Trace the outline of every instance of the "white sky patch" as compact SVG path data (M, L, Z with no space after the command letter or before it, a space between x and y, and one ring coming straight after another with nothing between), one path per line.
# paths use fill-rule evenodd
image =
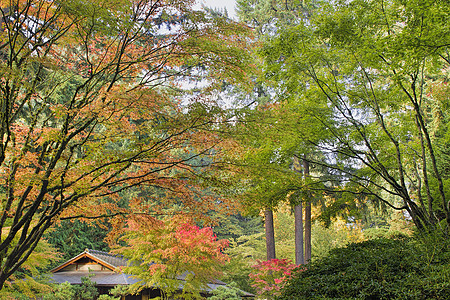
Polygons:
M235 9L236 5L236 1L234 0L197 0L197 4L193 8L199 9L202 5L208 7L221 9L226 8L228 13L228 16L234 19L235 20L237 20L236 12Z

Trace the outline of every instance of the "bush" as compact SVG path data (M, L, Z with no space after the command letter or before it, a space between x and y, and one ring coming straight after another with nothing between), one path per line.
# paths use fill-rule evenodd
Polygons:
M97 289L95 286L95 282L91 281L93 274L86 277L81 277L81 285L72 285L67 282L61 284L57 284L53 292L45 295L43 297L44 300L88 300L97 299L98 293Z
M257 289L257 295L264 296L269 298L280 294L280 290L284 285L294 270L298 267L289 260L285 259L273 259L268 261L258 261L258 264L254 266L255 272L249 275L253 282L252 286Z
M234 282L232 282L226 287L220 286L213 290L212 292L212 296L207 299L209 300L241 300L242 298L243 293L237 286Z
M328 256L310 264L306 271L296 273L282 290L279 299L418 299L448 299L450 291L449 241L440 237L438 247L435 240L431 243L426 241L403 237L392 239L383 238L350 244L344 248L333 249Z

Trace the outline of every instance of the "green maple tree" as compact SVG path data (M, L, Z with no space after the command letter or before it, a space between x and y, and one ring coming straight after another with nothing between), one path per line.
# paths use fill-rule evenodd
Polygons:
M440 228L447 230L450 223L448 195L444 169L439 167L439 154L445 147L442 138L434 130L437 120L446 120L446 113L440 105L446 102L433 86L446 85L448 64L448 5L440 1L340 1L328 3L324 1L319 10L309 20L283 30L269 42L262 52L266 59L266 74L283 93L281 98L301 116L295 128L299 131L295 136L300 137L308 144L319 148L327 155L321 159L310 157L310 161L327 169L328 179L312 184L312 188L334 196L336 207L358 209L354 202L374 204L381 203L394 209L406 211L418 229L425 230Z

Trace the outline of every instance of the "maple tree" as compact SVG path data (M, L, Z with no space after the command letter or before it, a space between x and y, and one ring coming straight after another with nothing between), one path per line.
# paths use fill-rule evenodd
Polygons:
M270 224L272 210L279 210L283 203L287 203L298 212L301 202L305 201L307 209L310 200L316 204L322 201L322 194L309 190L311 181L317 180L317 176L311 176L307 173L308 168L304 167L305 162L299 153L308 153L311 149L304 146L304 142L297 135L298 120L304 120L307 124L306 118L293 110L284 103L273 103L260 106L254 109L246 109L239 117L239 124L235 126L232 147L226 162L219 166L229 171L229 178L234 178L229 181L237 186L237 196L250 213L257 214L261 209L264 213L266 223L267 259L275 258L275 245L273 228ZM297 257L297 263L301 265L305 261L309 261L311 257L300 253ZM297 224L297 237L303 237L303 229ZM303 250L303 242L297 243L297 250ZM310 239L309 230L305 230L306 242ZM302 214L298 213L297 221L302 219ZM310 218L306 218L306 224L310 224ZM311 254L309 250L304 254Z
M134 294L145 288L159 288L168 297L178 294L181 286L181 295L182 299L201 298L201 292L207 289L207 284L218 277L221 273L221 267L229 258L223 251L228 245L228 240L218 240L210 227L201 228L194 224L193 220L186 216L179 215L166 220L160 220L147 216L134 216L130 219L119 240L119 244L113 251L124 256L128 261L128 265L119 270L135 277L139 281L129 287L129 293ZM127 246L120 246L120 241L125 242Z
M116 228L123 224L123 217L131 212L146 214L152 201L143 201L138 197L129 200L128 205L118 206L119 193L131 187L145 185L165 191L165 197L158 200L163 203L182 198L185 210L197 210L214 204L215 196L199 198L200 191L190 179L202 168L197 159L210 154L210 150L219 140L209 127L218 117L206 95L225 80L244 82L248 68L247 28L219 17L212 17L192 10L193 2L178 0L93 0L89 1L1 0L0 5L1 20L0 43L0 190L1 194L0 227L2 234L0 245L0 287L28 259L46 230L59 218L83 218L87 220L105 216L116 217L110 220ZM208 80L190 94L185 94L186 82L198 82L206 76Z
M248 23L257 32L258 38L262 43L266 42L280 30L286 27L292 26L308 19L320 1L272 0L237 0L237 11L241 21ZM293 213L296 220L295 224L296 238L296 264L307 263L311 258L311 201L315 200L310 193L302 192L291 196L289 201L293 208ZM259 118L246 117L246 122L255 122L261 125L258 129L268 136L263 136L262 140L274 138L279 142L274 144L271 150L275 157L281 151L287 151L283 148L287 143L291 152L290 164L285 166L286 172L290 172L289 168L294 168L305 177L310 178L309 169L309 162L303 158L316 150L312 147L306 148L301 146L305 143L300 139L295 139L298 145L296 148L291 141L287 141L289 133L284 138L280 133L284 130L283 126L286 122L282 121L277 128L280 132L275 133L275 136L269 137L270 133L264 132L267 130L266 121L271 119L262 114ZM264 105L278 102L278 94L283 94L283 91L278 91L272 88L265 77L261 77L254 88L256 92L253 97L258 104L266 109L269 115L271 110L277 109L277 105ZM270 223L271 217L277 205L267 199L268 203L264 209L268 221L267 225L268 230L267 239L268 259L275 258L275 241L273 241L273 227ZM253 146L261 141L254 141L262 137L255 136L250 143L256 150L258 146ZM267 189L277 189L277 186L268 184ZM257 163L263 165L270 162L262 160ZM307 185L303 184L296 190L305 189ZM268 150L264 145L260 150L264 152ZM265 69L264 65L258 64L261 70ZM303 210L305 217L305 222L303 225ZM298 158L304 163L299 164ZM285 115L291 112L284 111ZM304 182L308 181L304 177Z
M265 296L270 298L274 296L280 295L280 291L293 273L294 269L297 273L305 269L299 269L297 265L292 263L289 259L273 259L271 260L264 261L260 261L254 266L255 270L254 273L250 273L250 277L254 282L252 286L256 288L259 295Z
M334 195L336 206L348 207L357 202L381 204L397 210L402 210L410 216L418 229L425 231L437 229L448 231L450 220L446 172L438 163L437 156L448 151L441 132L435 131L435 124L446 119L446 110L441 108L449 99L437 98L431 86L448 83L448 7L443 1L338 1L331 3L323 2L320 9L308 20L282 31L268 43L262 53L266 58L267 76L273 79L277 87L284 91L282 98L301 115L307 116L305 126L300 126L303 120L298 122L298 138L302 137L306 144L320 149L325 155L321 158L308 157L309 162L325 167L330 178L312 185L312 189L323 191Z
M23 296L30 299L36 297L36 295L43 293L48 293L51 291L51 287L46 279L41 276L43 271L49 268L53 264L59 260L61 256L51 244L44 239L41 239L33 252L24 264L12 275L10 279L0 291L0 299L22 299Z

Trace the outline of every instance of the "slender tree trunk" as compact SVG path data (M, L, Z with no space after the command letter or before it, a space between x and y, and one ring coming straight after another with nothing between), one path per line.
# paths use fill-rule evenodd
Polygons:
M311 203L309 200L307 203L306 201L305 214L305 251L304 255L305 259L305 263L309 263L311 259L311 226L312 228L311 219ZM303 166L305 181L306 182L310 175L309 162L305 159L303 159Z
M265 220L265 230L266 242L267 256L267 260L275 259L276 257L275 247L274 228L273 216L273 212L270 208L266 208L264 212Z
M307 202L305 209L305 263L309 263L311 259L311 226L312 228L311 219L311 202Z
M300 204L295 206L294 208L295 226L295 263L298 265L304 264L304 253L303 248L304 244L303 233L303 221L302 204L300 201Z
M302 199L300 199L299 204L295 205L294 208L295 243L295 262L297 265L301 265L305 263L304 256L304 238L303 233L304 235L303 220L303 210ZM294 157L293 170L301 174L302 170L301 169L301 164L297 156Z

